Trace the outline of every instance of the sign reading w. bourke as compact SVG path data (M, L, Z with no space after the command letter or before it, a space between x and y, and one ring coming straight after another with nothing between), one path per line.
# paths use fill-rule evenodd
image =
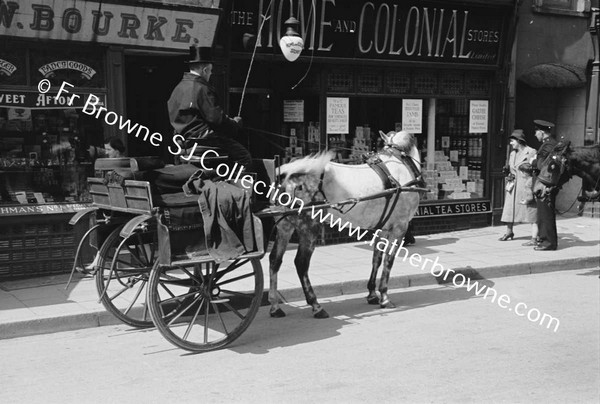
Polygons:
M301 22L298 32L304 40L304 57L313 54L318 57L450 62L498 65L501 46L505 40L508 10L504 8L457 5L447 1L431 2L408 0L292 0L294 16ZM235 0L231 14L232 34L232 50L242 52L253 52L254 44L258 42L257 53L279 53L279 39L285 31L284 21L290 17L290 0ZM259 37L258 30L262 23L263 27Z
M120 45L134 47L178 49L187 49L196 42L199 46L212 46L217 27L220 10L215 8L206 8L175 6L130 1L62 0L0 0L0 35L16 37L77 41Z

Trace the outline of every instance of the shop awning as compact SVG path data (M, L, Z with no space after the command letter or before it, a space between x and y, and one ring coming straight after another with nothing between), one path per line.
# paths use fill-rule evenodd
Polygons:
M558 63L547 63L537 65L530 68L519 76L518 80L534 88L574 88L583 86L586 82L586 68L584 67Z

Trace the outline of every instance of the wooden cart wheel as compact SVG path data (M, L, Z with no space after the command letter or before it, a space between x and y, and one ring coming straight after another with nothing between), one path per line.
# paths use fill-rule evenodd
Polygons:
M123 226L120 226L113 230L102 245L99 252L100 257L95 279L98 292L102 303L106 309L126 324L136 327L150 327L154 325L148 312L148 308L145 302L146 293L145 289L151 269L157 258L157 243L156 230L142 231L135 232L125 240L119 234Z
M149 279L147 300L151 315L157 328L166 339L177 347L194 352L205 352L225 347L239 337L247 328L253 320L261 304L263 288L263 276L260 260L256 258L242 258L218 264L211 262L190 264L167 267L155 263ZM178 307L185 306L177 313L166 310L167 304L178 301Z

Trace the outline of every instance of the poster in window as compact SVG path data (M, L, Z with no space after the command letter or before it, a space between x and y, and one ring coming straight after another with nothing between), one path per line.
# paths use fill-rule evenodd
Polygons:
M469 133L488 133L488 100L470 100L469 119Z
M327 115L326 128L328 134L345 134L349 133L349 98L339 97L327 97Z
M283 107L284 111L283 122L304 122L304 100L284 100L284 104Z
M413 134L422 134L422 99L402 99L402 126L403 130Z

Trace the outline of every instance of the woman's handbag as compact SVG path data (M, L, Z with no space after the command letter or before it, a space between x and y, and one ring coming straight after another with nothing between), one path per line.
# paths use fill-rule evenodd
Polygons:
M509 174L506 178L505 188L506 192L510 192L509 193L513 191L515 184L515 177L513 174Z

